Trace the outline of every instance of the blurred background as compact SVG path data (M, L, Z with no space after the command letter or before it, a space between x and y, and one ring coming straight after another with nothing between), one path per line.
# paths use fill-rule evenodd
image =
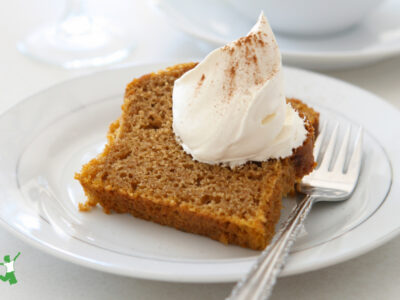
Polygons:
M124 60L129 61L140 58L158 59L154 56L162 46L165 56L181 57L190 54L201 57L213 48L224 44L246 34L255 22L260 11L264 10L276 35L283 57L284 64L319 70L347 69L372 63L399 54L400 50L400 4L395 0L369 0L335 1L334 5L328 2L312 0L301 1L255 0L247 1L225 0L186 1L182 0L112 1L73 0L63 1L43 1L23 2L23 11L18 6L18 1L14 1L12 5L20 13L11 21L17 25L12 27L13 37L21 52L35 58L69 68L78 68L103 65ZM177 38L183 31L187 39ZM185 48L180 47L185 43Z

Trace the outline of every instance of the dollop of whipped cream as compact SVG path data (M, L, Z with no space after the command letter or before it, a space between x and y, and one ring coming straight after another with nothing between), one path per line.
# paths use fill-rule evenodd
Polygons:
M241 38L213 51L201 62L194 68L175 81L173 92L173 129L177 139L185 151L198 161L212 164L223 163L233 167L243 164L249 161L263 161L273 158L283 158L291 155L294 149L302 145L307 135L303 120L298 114L285 100L281 58L277 43L265 16L261 13L257 23L246 36Z

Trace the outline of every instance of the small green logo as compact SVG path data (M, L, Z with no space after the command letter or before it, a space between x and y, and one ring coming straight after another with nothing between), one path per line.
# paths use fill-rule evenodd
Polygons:
M20 252L18 252L18 253L14 258L13 260L10 260L10 255L8 255L4 256L4 263L0 263L0 265L4 266L6 268L6 272L4 276L2 275L0 275L0 280L6 282L8 281L10 285L16 284L17 282L17 280L15 276L14 265L14 263L19 256L20 254Z

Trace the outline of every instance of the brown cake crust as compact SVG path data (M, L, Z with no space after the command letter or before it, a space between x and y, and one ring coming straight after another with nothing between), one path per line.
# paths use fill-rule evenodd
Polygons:
M287 100L306 120L307 138L301 147L295 149L292 156L284 159L261 162L249 162L240 167L233 169L219 165L209 165L194 161L175 140L172 130L172 90L174 81L187 71L194 67L194 63L177 65L157 73L148 74L134 80L127 86L121 117L110 125L107 144L103 152L82 167L82 171L75 176L81 183L89 200L79 208L85 210L100 203L105 212L130 213L136 217L177 228L183 231L204 235L219 241L259 250L264 249L272 237L280 215L282 196L294 191L295 183L314 168L314 161L312 153L315 133L318 127L319 114L298 100L293 99Z

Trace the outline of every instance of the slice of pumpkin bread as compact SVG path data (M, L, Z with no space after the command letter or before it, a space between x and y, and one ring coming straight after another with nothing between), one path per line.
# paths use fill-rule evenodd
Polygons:
M186 154L176 141L172 128L172 93L174 81L187 71L194 67L196 63L189 63L174 66L158 72L142 76L127 85L121 117L110 125L107 144L103 152L82 167L81 172L76 174L88 198L86 203L79 206L84 211L97 204L101 205L105 212L130 213L136 217L166 225L188 232L204 235L224 243L230 243L254 249L264 249L273 236L280 214L282 197L294 191L295 183L314 168L313 150L314 136L318 126L319 115L300 101L292 99L288 101L306 121L307 137L302 146L293 150L292 156L284 159L261 162L249 162L242 166L233 169L220 165L211 165L194 161L190 155Z

